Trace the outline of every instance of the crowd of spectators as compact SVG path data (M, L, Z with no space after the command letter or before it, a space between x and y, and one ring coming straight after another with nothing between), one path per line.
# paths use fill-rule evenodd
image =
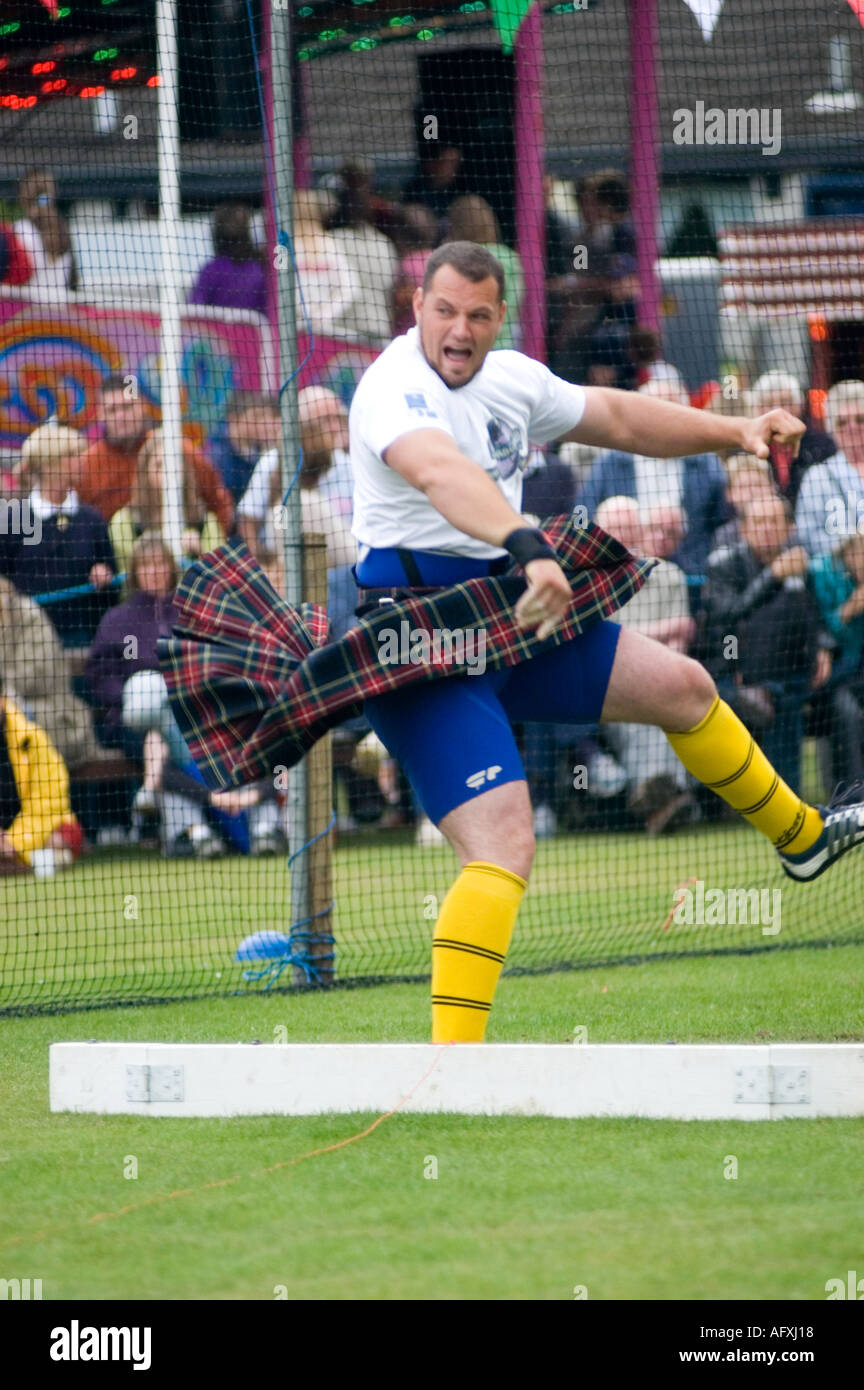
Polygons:
M205 789L171 713L155 651L173 625L177 563L162 534L164 447L157 410L121 376L107 376L99 390L99 436L94 443L53 420L30 433L3 494L29 521L0 535L0 870L49 872L81 852L67 773L92 762L99 749L138 769L125 828L138 843L154 840L167 856L274 852L286 844L285 797L268 784L218 796ZM797 456L776 446L765 461L746 456L663 459L571 445L532 450L525 469L523 509L532 519L577 509L635 551L660 561L643 589L617 620L702 661L791 787L801 789L804 737L818 738L825 785L864 776L864 381L842 381L828 392L823 426L809 419L806 387L787 372L771 370L759 378L735 408L757 414L782 405L808 424ZM498 347L518 346L524 277L517 251L503 242L495 210L464 180L457 148L432 152L397 204L376 195L367 168L350 162L325 187L297 190L293 212L299 310L315 333L378 348L413 322L411 300L433 247L447 239L476 240L504 263L510 310ZM283 536L296 498L303 532L325 536L331 634L338 638L354 620L352 481L345 400L319 384L299 391L300 460L282 457L279 399L243 390L230 398L222 428L205 448L184 437L182 465L182 562L232 538L243 540L281 590ZM660 338L638 327L638 284L626 179L609 169L579 184L580 223L567 226L549 204L546 210L550 366L570 380L623 387L673 401L725 408L711 390L692 400L676 367L662 360ZM656 836L723 811L688 778L659 730L633 726L527 726L519 731L540 836L606 808L610 824L637 824ZM418 844L435 843L435 829L423 822L402 775L361 718L335 731L334 762L344 828L417 824ZM48 174L38 170L21 189L22 218L0 234L0 270L13 285L29 264L38 286L72 288L75 259ZM265 311L267 270L244 207L231 203L217 208L213 222L214 258L200 270L189 302ZM28 781L26 749L35 749Z

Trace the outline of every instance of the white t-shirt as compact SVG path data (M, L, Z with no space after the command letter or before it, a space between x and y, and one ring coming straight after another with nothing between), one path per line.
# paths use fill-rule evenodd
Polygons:
M401 547L488 559L506 552L466 535L448 522L424 495L385 463L381 455L398 437L418 429L439 429L452 436L460 450L485 469L496 482L515 511L521 511L522 480L532 444L544 444L566 433L580 423L585 407L584 390L557 377L544 365L514 350L492 350L480 370L467 385L451 390L424 358L416 326L393 341L367 369L357 386L349 416L350 457L355 479L353 532L362 547Z
M660 505L681 507L683 492L683 458L656 458L639 455L634 455L634 470L636 499L643 510Z
M237 508L237 515L250 517L262 522L271 504L272 481L279 464L279 450L273 449L262 454L255 467ZM350 514L353 488L353 476L348 454L340 449L334 449L332 468L321 478L316 491L333 504L335 511L346 516Z
M25 247L34 265L34 272L26 286L27 290L38 291L54 298L65 298L68 292L67 286L72 264L72 252L66 252L56 260L51 260L46 253L41 235L37 227L27 218L15 222L13 229Z
M659 560L640 591L614 615L614 621L624 627L632 627L638 630L646 624L665 619L688 617L690 612L686 574L674 561Z
M336 230L329 234L351 266L362 290L333 324L333 336L380 346L387 344L392 336L392 315L390 297L399 260L394 244L389 238L367 224Z
M315 489L300 488L302 532L309 534L317 533L326 535L328 551L328 567L353 564L357 558L357 545L350 531L345 499L346 475L350 478L350 466L347 454L340 450L334 450L334 464ZM250 517L259 523L259 544L270 553L280 550L280 528L284 523L281 513L281 500L275 507L271 503L273 477L279 467L279 452L275 449L262 453L237 508L237 517Z

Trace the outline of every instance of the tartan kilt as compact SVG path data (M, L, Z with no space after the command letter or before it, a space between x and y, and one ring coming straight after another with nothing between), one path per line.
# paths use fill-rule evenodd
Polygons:
M624 605L642 586L656 561L638 558L596 525L577 526L569 514L547 519L542 528L570 582L574 598L562 622L545 641L515 627L514 606L527 585L522 570L515 565L504 576L474 579L388 604L360 621L339 642L327 643L327 615L320 606L304 603L295 608L278 595L242 541L232 541L201 557L186 570L175 594L179 617L170 638L159 641L159 656L173 713L206 784L216 790L236 788L294 766L326 731L360 712L362 701L417 682L467 675L467 664L431 645L432 633L483 630L487 670L513 666L574 638ZM382 658L382 642L406 620L411 631L429 635L428 659L393 665Z

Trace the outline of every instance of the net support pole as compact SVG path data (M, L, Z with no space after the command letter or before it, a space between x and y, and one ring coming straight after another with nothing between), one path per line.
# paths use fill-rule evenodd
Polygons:
M543 48L541 7L536 2L524 19L516 36L514 48L515 81L514 137L516 169L516 221L517 245L523 268L525 286L521 311L522 351L540 361L546 361L545 216L545 200L543 182L544 156L544 134L542 100Z
M271 4L265 0L261 12L261 34L259 57L263 111L262 122L262 137L264 153L262 196L267 254L266 270L267 314L272 327L278 323L278 274L276 267L277 230L274 200L275 194L273 164L273 101ZM274 333L275 357L274 370L275 378L281 382L278 339Z
M264 176L262 194L266 243L268 250L267 275L267 312L272 324L277 322L278 280L275 257L277 242L277 221L274 203L273 150L273 124L274 118L272 52L272 0L266 0L262 7L262 20L260 54L261 87L263 107ZM298 86L293 110L299 113L301 129L293 132L291 156L295 189L311 187L311 164L308 137L305 133L308 78L307 65L294 62L290 71ZM278 359L275 366L275 374L281 380ZM275 350L278 358L278 341Z
M658 249L657 233L660 177L659 109L657 87L657 64L659 48L659 31L656 0L629 0L630 67L630 188L631 212L636 240L640 297L638 316L640 325L657 332L660 327L660 291L656 268Z
M312 843L304 856L307 866L310 922L307 929L315 936L332 935L333 878L332 874L331 835L326 832L332 818L333 791L332 772L332 737L329 732L309 750L304 760L307 784L307 837ZM304 593L307 601L326 607L328 599L327 544L325 535L307 533L304 537L303 569L304 573ZM316 966L320 982L325 985L332 982L335 974L332 944L314 940L308 943L307 954ZM306 983L305 972L296 969L295 983Z
M298 607L303 598L303 546L299 479L285 497L299 462L300 448L297 400L297 347L294 257L288 247L280 245L277 263L277 310L280 374L282 505L280 516L285 573L284 591L287 602ZM270 59L273 100L272 146L275 192L275 220L277 228L288 235L293 249L293 134L291 80L292 25L290 4L274 4L270 13L271 35ZM307 843L307 766L304 758L289 775L289 831L293 852ZM309 917L309 853L299 854L292 862L290 892L292 921L300 921Z
M183 517L183 460L181 380L182 366L182 308L179 247L180 193L180 149L178 103L178 64L176 18L177 0L157 0L156 19L159 84L158 93L158 154L160 266L160 398L163 441L163 535L178 561L182 554Z

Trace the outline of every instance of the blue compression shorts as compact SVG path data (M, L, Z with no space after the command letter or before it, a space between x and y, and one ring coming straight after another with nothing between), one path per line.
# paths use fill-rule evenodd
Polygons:
M453 677L410 687L365 701L364 712L376 734L401 765L429 818L436 824L451 810L497 785L526 779L510 721L593 724L599 722L621 630L617 624L607 619L594 625L587 633L515 667L476 675Z

